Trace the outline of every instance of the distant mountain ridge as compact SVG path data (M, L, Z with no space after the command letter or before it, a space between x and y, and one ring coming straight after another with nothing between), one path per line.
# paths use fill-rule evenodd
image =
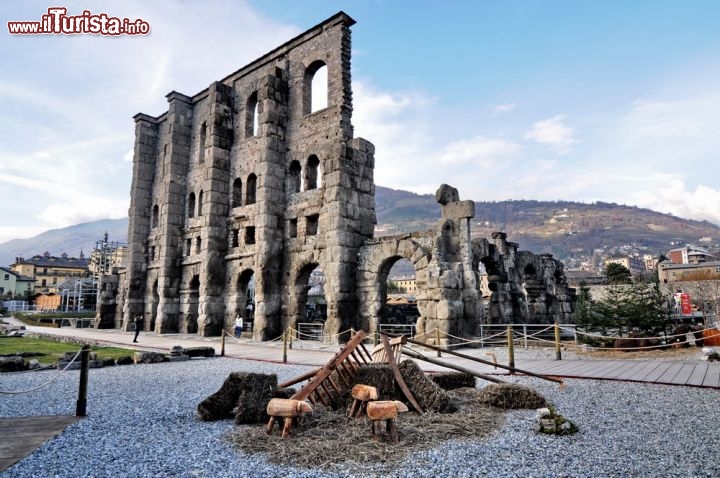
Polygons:
M566 201L510 200L494 202L476 202L476 215L472 222L472 237L489 237L493 231L506 231L509 240L520 243L520 249L537 253L550 252L571 267L578 261L590 259L596 249L605 251L605 255L634 252L641 252L658 255L677 245L700 242L711 251L720 249L720 227L706 221L695 221L636 207L600 202L591 204ZM107 231L110 241L126 241L128 220L124 219L101 220L48 231L29 239L19 239L0 244L0 265L10 265L19 257L28 257L48 251L52 255L66 254L77 257L81 251L87 256ZM440 217L440 208L432 194L423 195L376 186L377 236L432 228Z

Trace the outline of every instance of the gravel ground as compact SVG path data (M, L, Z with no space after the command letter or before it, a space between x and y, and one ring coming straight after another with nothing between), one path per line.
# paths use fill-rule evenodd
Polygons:
M391 469L348 463L336 463L331 470L303 469L270 465L260 456L251 456L235 449L224 437L235 427L231 420L211 423L199 421L195 406L218 388L231 371L277 373L280 381L296 376L310 368L221 358L152 365L134 365L91 370L88 400L88 416L3 473L2 477L236 477L240 476L263 477L385 476L400 477L480 476L557 477L720 477L720 434L717 421L720 392L716 390L589 380L567 380L565 389L539 379L517 378L509 379L536 389L555 405L560 413L577 424L580 433L569 436L550 436L533 433L534 411L510 411L502 428L485 440L443 443L433 451L409 456L401 465ZM67 371L48 387L29 394L0 396L0 416L74 414L79 372ZM58 373L45 371L0 375L0 390L33 389Z

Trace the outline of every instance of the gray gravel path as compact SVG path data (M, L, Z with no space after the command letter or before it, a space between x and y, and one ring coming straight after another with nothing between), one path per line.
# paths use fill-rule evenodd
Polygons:
M503 427L486 440L445 443L432 451L411 456L395 469L338 464L332 471L274 466L259 456L250 456L236 449L223 437L235 427L231 420L211 423L198 420L195 406L218 388L232 370L277 373L280 381L302 373L310 368L222 358L154 365L135 365L91 370L87 418L69 427L66 431L2 474L6 477L249 477L393 476L402 477L480 476L555 477L720 477L720 413L720 391L706 389L584 380L567 380L565 389L541 380L521 378L511 379L537 389L581 429L577 435L561 437L538 435L532 431L535 411L510 411ZM0 416L74 414L79 372L67 371L48 388L26 395L0 395ZM29 372L0 375L0 390L29 389L47 380L56 372Z

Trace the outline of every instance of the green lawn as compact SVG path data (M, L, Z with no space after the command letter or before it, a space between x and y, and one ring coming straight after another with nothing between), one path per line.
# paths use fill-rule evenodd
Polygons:
M23 337L19 338L15 337L4 337L0 336L0 354L8 354L20 352L33 352L42 354L42 355L31 357L25 357L26 362L33 358L44 364L50 364L54 362L62 355L66 352L77 352L83 346L79 344L64 343L37 338ZM134 350L112 347L92 346L92 351L96 352L99 359L107 357L111 357L115 359L122 356L133 356Z

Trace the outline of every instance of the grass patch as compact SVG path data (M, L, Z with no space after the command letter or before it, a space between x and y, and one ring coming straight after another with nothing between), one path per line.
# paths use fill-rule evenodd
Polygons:
M71 311L69 312L52 312L39 314L37 313L32 313L14 312L13 317L21 321L27 325L46 327L54 327L61 321L57 319L84 318L95 318L95 312L91 311L75 312ZM66 326L68 323L66 320L65 322Z
M40 355L25 358L25 362L33 357L43 364L52 364L61 356L66 352L76 352L81 348L81 344L66 343L38 338L26 337L0 337L0 355L27 352ZM92 346L92 351L96 352L99 358L110 357L114 359L123 356L132 356L135 351L128 349L113 347Z

